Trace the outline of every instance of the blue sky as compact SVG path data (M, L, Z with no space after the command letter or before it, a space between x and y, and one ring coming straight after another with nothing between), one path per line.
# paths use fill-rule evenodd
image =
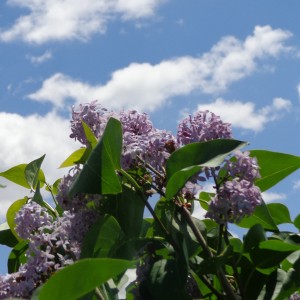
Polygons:
M116 110L133 108L149 113L154 124L159 128L176 132L177 123L182 117L201 109L209 109L222 117L224 121L232 123L235 138L250 141L250 149L265 149L300 155L299 143L300 113L299 97L300 91L300 50L299 1L261 1L173 0L32 0L8 0L0 2L0 137L2 142L0 149L0 172L18 164L28 162L47 153L43 166L47 179L51 183L67 171L56 168L78 145L68 138L71 106L97 99L105 107ZM299 213L300 178L299 171L264 195L266 201L279 201L289 206L293 218ZM1 179L1 183L8 186L0 191L0 221L5 221L5 213L11 202L29 194L24 190ZM5 273L7 248L0 246L0 273Z

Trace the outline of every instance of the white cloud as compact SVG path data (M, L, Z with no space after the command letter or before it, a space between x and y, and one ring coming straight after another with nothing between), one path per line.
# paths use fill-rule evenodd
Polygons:
M40 56L26 55L26 58L32 63L37 65L45 62L51 59L52 59L53 56L51 51L48 50L46 51L41 55Z
M18 39L31 43L41 44L53 40L69 40L74 39L85 40L89 39L92 35L98 33L103 34L106 30L107 23L116 17L120 16L124 20L138 19L153 16L157 7L165 1L163 0L72 0L8 0L7 3L13 6L29 8L29 14L20 16L9 29L0 31L0 40L7 42Z
M295 189L300 189L300 180L296 181L295 180L293 187Z
M244 129L256 131L261 131L267 123L276 120L282 116L285 112L289 112L292 106L291 101L281 98L274 98L272 104L258 109L255 108L255 104L252 102L243 102L235 100L231 101L223 100L225 99L218 98L215 102L211 103L203 104L199 104L197 110L208 110L213 112L217 115L219 115L224 122L232 123L232 126Z
M262 195L263 200L267 203L273 202L278 201L276 202L284 200L287 198L286 194L270 192L263 192Z
M69 138L70 130L70 125L69 121L61 118L53 113L50 113L45 116L32 115L25 117L15 114L11 114L2 112L0 115L0 138L3 142L0 149L0 171L2 172L16 165L29 162L40 157L44 154L46 154L42 167L46 177L47 182L51 184L68 171L65 169L57 169L67 156L69 156L73 151L80 147L74 141ZM8 186L0 190L0 222L4 217L7 209L12 202L25 196L29 196L29 191L0 177L0 184Z
M269 26L255 27L253 35L248 36L243 42L231 36L221 39L211 50L200 57L185 56L162 61L154 65L147 63L133 63L122 69L113 72L110 80L104 85L91 85L72 78L64 74L57 73L45 80L40 89L27 96L31 99L42 102L51 102L58 107L63 107L66 100L72 98L78 103L83 101L97 99L105 106L112 108L131 108L152 111L163 105L171 97L182 95L187 95L195 91L211 94L215 94L225 91L229 85L253 73L259 68L264 68L263 60L272 57L276 57L284 52L289 51L289 47L285 46L285 42L292 34L280 29L273 29Z

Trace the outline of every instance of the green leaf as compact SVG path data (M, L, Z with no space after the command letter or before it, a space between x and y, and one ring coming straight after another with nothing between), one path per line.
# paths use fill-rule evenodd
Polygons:
M21 209L21 207L27 203L28 199L26 196L25 198L15 201L9 208L7 211L6 216L7 222L10 228L12 233L16 238L18 241L22 241L22 240L18 235L15 230L16 225L15 222L15 216L17 212Z
M190 299L185 290L186 276L180 272L180 265L174 260L161 259L163 260L156 261L153 265L150 274L146 279L145 286L142 287L142 291L147 295L152 295L151 299L164 299L181 300Z
M91 148L81 148L79 149L74 151L59 167L59 168L63 168L72 166L78 164L78 163L83 164L85 163L89 156L91 152Z
M213 198L215 194L216 193L210 193L203 191L201 193L200 191L199 199L201 207L207 211L209 207L209 203Z
M299 216L298 214L294 220L294 226L298 229L300 230L300 213Z
M284 260L288 256L295 251L299 250L300 246L290 244L280 240L269 240L260 242L259 246L254 249L250 250L250 255L253 262L258 268L270 268L276 266Z
M45 182L45 178L40 170L41 165L45 157L45 155L43 155L43 156L29 163L25 168L25 177L27 182L30 187L31 190L35 190L37 183L38 180L43 183ZM40 179L38 178L42 176L44 177ZM40 174L41 172L41 176Z
M259 249L264 249L273 250L281 252L291 252L300 250L300 246L294 244L283 242L285 241L277 240L269 240L265 241L262 241L259 245Z
M228 139L220 139L203 142L192 143L181 148L172 153L170 157L167 161L166 169L168 182L166 188L167 199L170 199L181 189L191 176L201 171L202 167L216 167L222 164L224 160L230 153L243 147L248 144L245 142Z
M252 157L256 157L259 165L260 169L261 178L257 179L255 183L260 188L262 192L268 190L282 180L295 171L300 168L300 157L288 154L263 150L251 150L250 152Z
M94 134L88 125L83 121L82 120L82 125L84 130L87 141L88 141L91 148L95 148L96 144L97 146L98 141Z
M258 300L274 299L279 293L283 283L286 277L286 272L280 269L277 269L270 275L265 287L262 290L262 291L257 299Z
M299 259L294 263L293 268L292 268L288 271L281 285L278 293L274 300L283 300L287 299L295 292L299 292L300 282L300 259Z
M288 208L284 205L280 203L270 203L266 205L268 206L267 207L272 217L272 218L276 224L277 225L287 223L292 223L292 222Z
M115 195L109 195L107 199L103 203L102 213L106 213L110 214L116 218L126 236L130 238L139 236L142 227L144 211L145 204L140 193L138 193L133 189L127 186L123 186L123 190L122 193Z
M120 193L122 189L119 177L116 173L116 170L120 169L120 160L122 149L122 130L121 123L117 120L113 118L110 118L101 139L91 153L87 161L84 165L82 170L71 187L70 192L71 196L77 193L104 194L116 194Z
M96 258L92 259L86 259L80 260L69 266L68 266L54 274L42 287L39 293L39 299L43 300L78 299L91 291L98 286L103 284L111 278L116 277L127 269L135 267L135 262L109 258Z
M8 225L7 222L0 224L0 244L5 245L9 247L14 247L18 242L18 241Z
M252 226L247 233L244 238L244 252L246 253L251 251L251 250L259 245L259 243L266 240L266 237L265 232L261 224L257 224L253 226Z
M8 262L7 264L9 273L13 273L18 271L20 266L26 263L27 259L26 254L28 247L28 242L23 240L24 241L22 241L15 245L10 254L8 258Z
M181 170L192 166L199 165L210 167L216 167L220 165L223 161L231 152L236 150L247 145L247 143L241 141L230 139L220 139L216 140L202 142L198 142L189 144L179 149L172 153L167 162L166 170L167 172L167 178L169 179L177 172Z
M274 231L278 231L278 228L270 213L267 205L263 202L262 204L256 207L254 212L251 216L245 217L237 224L239 227L248 228L252 227L253 225L258 224L262 225L265 230Z
M112 252L113 248L116 244L124 235L117 221L113 216L106 215L97 220L93 225L88 232L84 239L81 252L81 258L94 258L109 257Z

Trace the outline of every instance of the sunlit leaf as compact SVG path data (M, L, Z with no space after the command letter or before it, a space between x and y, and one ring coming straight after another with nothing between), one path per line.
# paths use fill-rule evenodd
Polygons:
M258 187L259 186L262 192L269 189L288 176L300 168L300 157L288 154L282 153L263 150L251 150L250 152L252 157L256 157L259 165L260 169L261 178L258 178L255 183Z
M116 173L116 170L120 169L120 160L122 148L122 132L121 123L117 120L111 117L108 122L102 137L91 153L81 172L80 172L70 190L70 195L73 195L77 193L104 194L116 194L120 193L122 189L119 177Z
M28 199L27 197L24 198L16 201L12 204L11 205L7 211L6 216L7 222L11 230L11 231L18 241L22 241L22 240L18 235L15 230L16 225L15 222L15 217L17 212L27 203Z
M93 259L83 259L78 261L71 265L64 268L53 275L42 287L39 292L39 299L44 300L78 299L91 291L98 286L103 284L111 278L114 278L129 268L133 268L135 266L135 262L109 258L95 258Z
M225 158L231 153L247 145L246 142L228 139L220 139L211 141L192 143L187 145L175 151L167 161L166 171L168 180L166 188L166 199L168 200L175 196L179 190L183 187L190 177L198 173L202 170L202 167L216 167L222 164Z
M43 178L39 179L39 177L43 176L43 172L41 172L40 168L43 161L45 157L45 155L43 155L43 156L29 163L25 168L25 177L27 182L31 189L31 190L35 190L37 183L38 180L43 183L45 182L45 178Z

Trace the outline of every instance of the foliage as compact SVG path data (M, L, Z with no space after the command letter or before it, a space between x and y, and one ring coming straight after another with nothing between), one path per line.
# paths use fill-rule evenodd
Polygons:
M297 233L300 227L300 215L292 221L288 208L280 203L265 204L260 193L271 188L300 167L300 157L263 150L240 151L247 143L233 139L227 124L221 122L219 118L207 112L197 114L197 125L186 119L181 123L177 139L168 133L154 129L145 115L132 112L115 115L102 109L97 112L97 120L88 125L87 110L92 113L96 112L96 106L93 102L90 106L82 106L79 113L74 111L72 125L73 137L83 142L85 146L72 153L60 166L72 168L65 177L51 185L47 183L41 167L44 156L26 164L22 164L0 173L2 177L29 189L33 196L20 199L13 203L7 211L7 221L0 225L0 243L12 248L8 263L9 274L0 276L0 300L9 297L40 299L119 299L119 291L123 284L126 270L136 269L136 278L127 284L126 299L246 299L295 299L300 291L300 237ZM228 229L229 222L246 229L243 239L232 236ZM215 192L198 191L202 181L214 181ZM193 216L193 206L199 203L206 214L201 220ZM296 232L279 231L280 224L290 224L295 226ZM54 205L44 199L40 190L45 185ZM156 199L153 207L148 200L152 198Z

